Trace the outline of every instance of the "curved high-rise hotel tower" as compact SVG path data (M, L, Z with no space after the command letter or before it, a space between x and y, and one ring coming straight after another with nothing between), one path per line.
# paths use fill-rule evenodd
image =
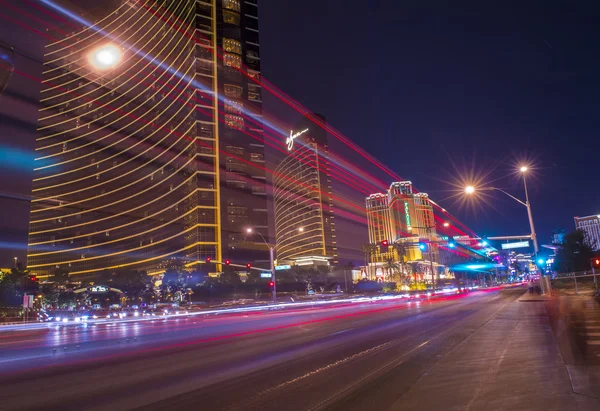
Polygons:
M276 168L273 177L277 258L278 264L293 263L299 265L337 264L337 243L335 229L335 219L333 205L331 179L329 172L327 133L325 129L325 118L317 114L309 114L292 130L288 139L288 155Z
M59 267L79 275L127 267L160 273L173 259L188 264L211 257L215 260L230 258L246 262L267 259L266 250L237 236L248 224L267 235L267 222L260 115L261 110L259 52L256 0L146 0L137 2L113 1L107 15L88 16L90 25L67 35L62 34L46 48L33 189L28 257L28 267L35 273L44 275Z

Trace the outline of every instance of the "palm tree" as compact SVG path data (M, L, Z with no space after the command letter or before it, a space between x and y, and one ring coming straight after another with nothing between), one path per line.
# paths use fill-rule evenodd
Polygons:
M394 282L396 275L394 275L400 273L402 268L400 264L397 262L393 260L395 259L388 258L384 264L383 264L382 268L390 274L390 280Z
M365 257L365 266L367 270L367 274L369 278L371 277L370 272L370 268L369 270L372 255L377 248L377 244L372 244L369 243L361 245L361 249L364 253Z

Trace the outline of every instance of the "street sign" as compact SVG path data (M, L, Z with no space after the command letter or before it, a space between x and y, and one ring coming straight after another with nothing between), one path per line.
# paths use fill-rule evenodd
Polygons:
M291 269L291 265L277 265L279 266L275 266L275 270L284 270Z
M505 249L524 248L529 247L529 241L519 241L521 242L506 243L502 243L501 245L502 249L507 250Z
M270 278L272 277L272 273L270 272L261 272L260 277L263 278Z

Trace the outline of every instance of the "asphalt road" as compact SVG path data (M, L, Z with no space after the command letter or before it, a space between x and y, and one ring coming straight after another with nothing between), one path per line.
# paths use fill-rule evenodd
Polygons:
M158 319L151 322L102 324L0 334L0 409L81 410L121 410L130 409L159 410L187 409L230 410L373 410L403 409L403 396L423 378L438 361L450 358L459 346L524 292L520 289L481 291L429 301L415 302L384 302L344 304L322 308L201 318Z

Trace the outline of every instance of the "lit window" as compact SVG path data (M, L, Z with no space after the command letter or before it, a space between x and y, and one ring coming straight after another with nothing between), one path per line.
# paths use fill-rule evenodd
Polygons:
M238 0L223 0L223 8L226 9L233 10L239 12L240 12L240 1Z
M224 53L224 62L225 66L233 67L237 68L241 68L241 57L238 55L234 54Z
M243 156L245 152L245 150L243 147L231 146L226 146L225 150L229 153L238 155L239 156Z
M252 92L249 92L248 94L248 98L250 101L261 102L261 98L260 94Z
M264 155L260 153L250 153L250 157L251 161L256 162L264 162Z
M247 186L246 182L239 180L226 180L226 183L228 187L241 189L245 189Z
M230 24L238 26L240 25L240 15L237 13L231 11L225 10L223 10L223 19L224 23Z
M223 40L223 49L228 52L239 54L241 54L242 53L242 49L241 44L239 41L233 39L225 38Z
M228 157L226 161L226 167L227 171L242 173L246 172L246 164L241 162L236 158L234 158Z
M238 98L242 98L243 88L240 86L228 84L225 84L224 87L224 93L226 97Z
M244 121L243 117L234 115L227 114L226 116L225 114L225 123L228 128L230 128L242 130L244 129Z
M240 114L242 113L243 105L241 102L239 102L231 100L226 100L225 103L225 110L232 113Z
M255 79L259 80L260 78L260 72L252 70L247 70L247 73L249 77Z

